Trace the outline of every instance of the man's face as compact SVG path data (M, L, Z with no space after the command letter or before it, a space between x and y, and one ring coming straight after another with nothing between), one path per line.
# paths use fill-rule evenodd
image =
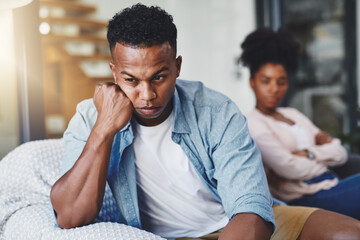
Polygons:
M137 121L141 124L147 126L154 126L160 124L168 117L172 110L172 98L174 93L176 78L179 76L181 67L181 55L177 59L173 50L168 42L164 44L141 48L135 48L117 43L113 51L113 61L109 64L116 82L132 103L134 108L134 114Z

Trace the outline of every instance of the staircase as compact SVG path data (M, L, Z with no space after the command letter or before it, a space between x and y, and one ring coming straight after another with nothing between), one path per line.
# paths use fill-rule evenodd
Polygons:
M44 95L44 105L46 132L46 138L61 137L70 119L74 115L77 103L84 99L92 97L96 83L107 81L112 81L112 76L108 64L111 58L106 37L106 31L107 23L96 20L92 17L96 11L96 7L89 4L84 3L79 0L39 0L40 7L39 9L40 23L39 30L41 34L42 48L42 60Z

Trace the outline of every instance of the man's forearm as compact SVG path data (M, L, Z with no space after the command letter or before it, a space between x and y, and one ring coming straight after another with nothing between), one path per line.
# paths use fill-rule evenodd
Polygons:
M83 151L79 158L73 167L56 182L52 188L50 196L52 204L57 215L57 220L60 227L65 228L71 228L91 223L100 210L105 189L109 160L114 135L112 134L105 135L94 128L90 135Z
M263 220L262 218L255 214L249 213L240 213L235 215L227 225L222 232L219 238L219 240L245 239L250 240L265 240L270 239L272 232L272 224Z

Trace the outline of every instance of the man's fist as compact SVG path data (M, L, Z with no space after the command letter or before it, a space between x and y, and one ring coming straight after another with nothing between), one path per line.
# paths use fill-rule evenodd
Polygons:
M110 82L105 83L97 85L94 94L93 100L98 113L96 123L98 127L101 127L101 130L105 133L116 133L122 129L128 122L131 118L133 111L133 107L131 102L117 84Z

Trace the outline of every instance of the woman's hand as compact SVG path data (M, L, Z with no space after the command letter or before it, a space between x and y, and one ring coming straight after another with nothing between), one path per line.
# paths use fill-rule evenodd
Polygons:
M302 150L292 152L292 154L303 157L308 157L308 150L306 149Z
M316 133L315 140L315 144L317 145L321 145L329 143L333 140L333 138L325 132L321 131L317 134Z

